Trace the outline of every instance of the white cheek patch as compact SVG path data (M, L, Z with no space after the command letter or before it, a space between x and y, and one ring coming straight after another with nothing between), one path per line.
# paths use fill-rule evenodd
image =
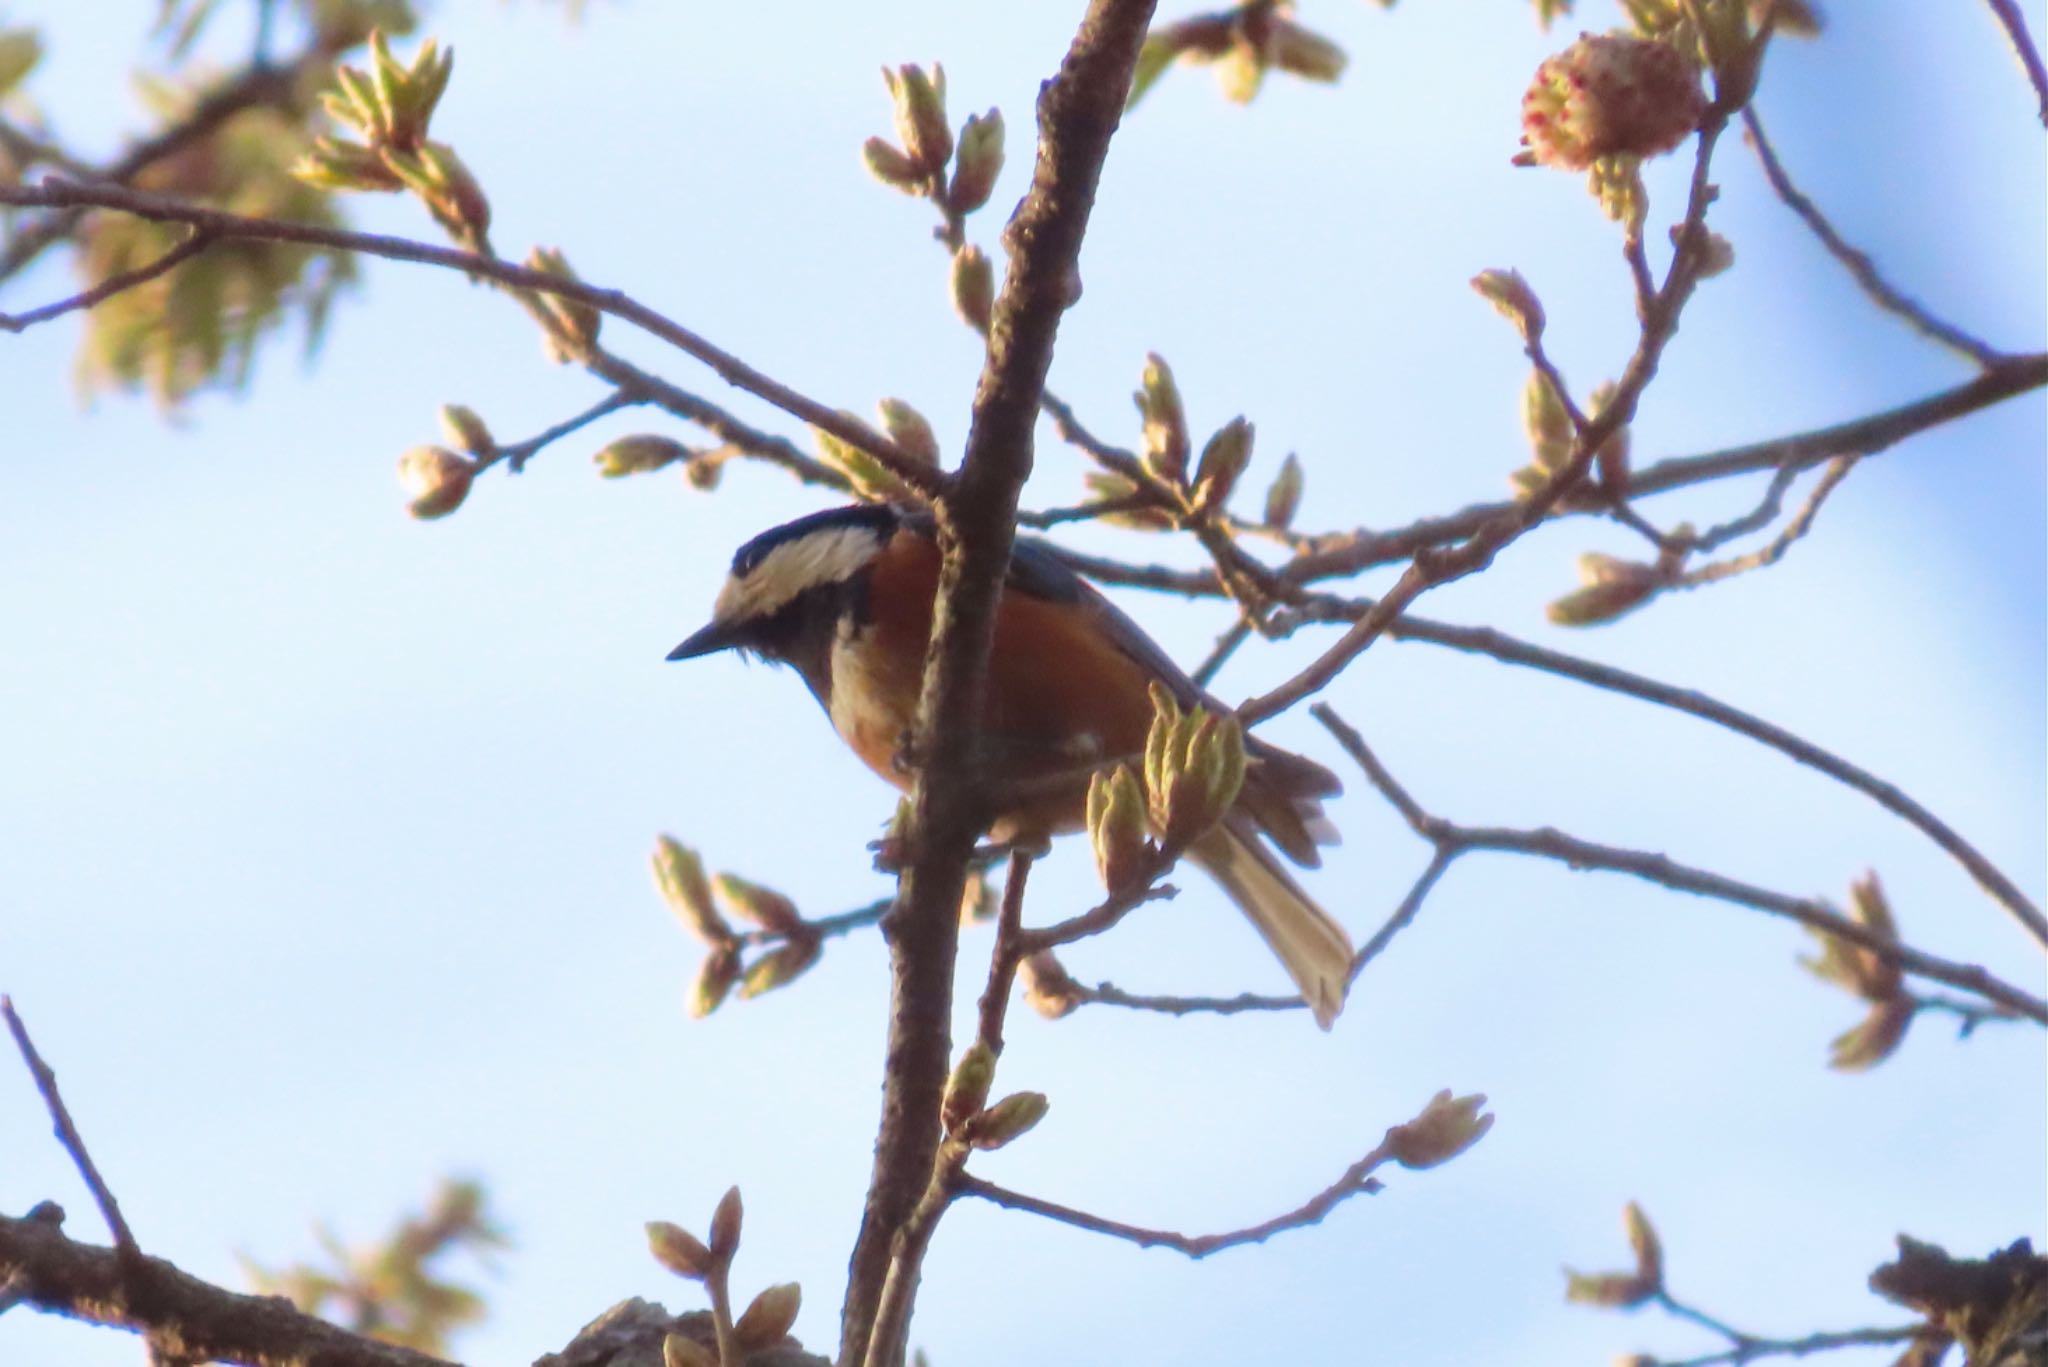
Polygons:
M713 607L714 622L731 623L768 616L807 590L846 580L876 556L882 544L873 530L863 527L843 527L813 532L773 547L748 572L727 579Z

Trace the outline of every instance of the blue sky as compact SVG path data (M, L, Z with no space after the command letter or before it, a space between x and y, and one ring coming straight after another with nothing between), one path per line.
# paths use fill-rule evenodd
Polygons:
M655 899L644 858L662 829L823 915L880 894L864 850L894 799L841 750L796 679L735 661L661 662L706 610L733 544L821 501L772 470L736 469L711 499L666 476L600 483L587 462L601 435L674 428L630 414L485 485L445 524L408 522L390 469L452 400L521 437L592 402L592 382L548 365L516 310L450 275L373 262L312 369L272 350L249 397L205 396L169 425L138 401L75 398L72 319L3 344L0 449L0 966L146 1248L232 1285L238 1251L275 1263L309 1254L314 1219L368 1240L449 1170L486 1179L518 1245L482 1283L495 1314L458 1349L475 1362L527 1361L623 1296L697 1304L643 1252L642 1220L701 1222L731 1182L748 1198L741 1282L802 1281L806 1342L830 1342L876 1115L887 965L874 938L837 943L798 987L692 1022L682 1010L698 954ZM1714 1346L1679 1326L1563 1306L1558 1267L1619 1264L1624 1201L1657 1219L1678 1293L1758 1333L1895 1321L1861 1286L1900 1229L1973 1253L2044 1230L2048 1074L2038 1031L1989 1028L1962 1046L1930 1019L1874 1074L1827 1073L1825 1047L1857 1011L1794 967L1806 937L1764 917L1609 878L1480 857L1460 864L1322 1037L1303 1019L1171 1022L1092 1009L1053 1024L1019 1012L1001 1082L1052 1096L1048 1122L978 1168L994 1180L1129 1220L1198 1231L1256 1221L1318 1189L1441 1086L1488 1092L1499 1123L1477 1150L1265 1247L1194 1264L972 1204L946 1218L913 1331L939 1367L1043 1361L1577 1363ZM1354 63L1336 90L1275 82L1249 111L1223 105L1204 74L1173 72L1115 144L1052 381L1106 436L1134 439L1128 395L1148 349L1171 360L1199 429L1245 412L1259 425L1253 488L1292 450L1309 469L1304 526L1387 525L1501 493L1523 453L1516 341L1465 283L1481 267L1519 267L1546 297L1556 358L1582 388L1618 368L1632 327L1615 235L1571 177L1510 168L1521 86L1550 49L1523 7L1322 4L1302 16L1345 42ZM980 354L951 315L922 209L865 177L858 143L889 126L881 63L944 59L956 115L1000 104L1014 142L981 242L1023 187L1030 98L1067 43L1076 6L933 3L852 6L600 4L578 28L544 5L445 4L430 27L461 54L438 126L489 187L506 255L542 241L827 403L912 400L957 451ZM2044 885L2044 406L2035 394L1865 462L1781 566L1577 635L1541 621L1583 549L1628 550L1624 533L1578 521L1542 532L1426 607L1694 685L1808 735L1913 792L2040 898ZM1867 866L1882 873L1910 940L2041 989L2041 959L1949 860L1870 802L1700 723L1477 660L1382 643L1331 694L1424 803L1461 821L1540 824L1654 849L1786 891L1838 897ZM2028 92L1982 6L1836 5L1826 39L1777 51L1758 104L1793 174L1906 289L2014 351L2042 347L2044 177ZM1687 454L1861 415L1960 382L1961 365L1872 313L1728 141L1718 165L1737 270L1703 287L1635 429L1641 459ZM1068 957L1078 976L1148 990L1278 989L1278 972L1219 896L1200 883ZM38 90L65 130L111 148L134 106L112 96L153 7L12 3L52 38ZM1379 923L1427 856L1362 783L1334 809L1347 842L1312 886L1361 936ZM98 1233L23 1075L0 1066L0 1210L55 1196ZM18 1313L0 1319L0 1362L131 1363L130 1341ZM1184 660L1224 624L1217 608L1135 596L1123 602ZM1093 900L1083 850L1065 847L1034 885L1034 915L1052 920ZM793 426L613 323L610 339L685 384L798 437ZM1218 688L1238 700L1287 675L1319 641L1243 653ZM1083 467L1045 434L1030 501L1071 501ZM1753 502L1753 486L1653 501L1654 516L1705 522ZM432 236L408 204L353 205L363 226ZM71 287L48 265L8 290L15 309ZM1336 762L1319 730L1290 715L1269 734ZM1074 543L1154 559L1158 544L1094 531ZM962 979L979 983L988 932L967 935ZM1667 218L1675 164L1652 181Z

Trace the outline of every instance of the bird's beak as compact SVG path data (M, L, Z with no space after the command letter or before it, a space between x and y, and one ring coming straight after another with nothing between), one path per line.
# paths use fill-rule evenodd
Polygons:
M696 658L736 646L739 642L729 625L714 621L694 633L668 653L666 660L675 661Z

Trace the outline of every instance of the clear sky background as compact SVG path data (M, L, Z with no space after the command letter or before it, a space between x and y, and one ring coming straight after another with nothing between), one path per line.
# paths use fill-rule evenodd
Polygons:
M494 1314L457 1349L474 1362L525 1362L624 1296L700 1304L643 1251L642 1220L701 1224L727 1184L747 1195L743 1286L801 1280L805 1342L829 1347L876 1120L887 969L875 936L836 943L800 985L695 1022L683 1010L698 952L656 900L645 855L663 829L824 915L882 893L865 851L894 798L842 751L796 678L727 659L676 667L661 655L702 619L736 542L825 501L771 469L735 469L714 498L669 475L600 483L587 460L604 435L672 426L629 415L483 486L443 525L406 520L391 467L458 400L516 439L592 402L594 382L548 364L516 309L450 274L373 262L313 368L272 347L248 396L204 396L170 424L140 401L75 397L75 318L0 343L0 963L144 1247L214 1280L310 1254L315 1219L367 1241L451 1171L486 1180L517 1247L479 1280ZM1788 924L1619 879L1477 857L1459 864L1323 1037L1302 1017L1171 1021L1093 1008L1052 1024L1019 1009L1001 1080L1053 1098L1040 1130L976 1167L994 1180L1125 1219L1198 1232L1260 1220L1317 1190L1441 1087L1487 1092L1500 1120L1476 1151L1265 1246L1193 1264L970 1202L949 1213L931 1255L914 1336L939 1367L1041 1362L1582 1364L1716 1346L1684 1326L1564 1306L1559 1268L1622 1264L1621 1206L1640 1199L1661 1228L1677 1293L1760 1334L1900 1321L1862 1287L1901 1229L1972 1255L2048 1228L2048 1074L2039 1030L1990 1027L1963 1045L1931 1018L1874 1074L1826 1072L1826 1045L1858 1008L1795 968L1809 940ZM1502 493L1522 462L1517 341L1465 283L1481 267L1518 266L1545 295L1558 361L1585 388L1620 366L1633 331L1617 236L1571 176L1511 168L1523 84L1575 28L1540 35L1525 5L1320 3L1304 12L1354 56L1335 90L1276 80L1249 111L1225 105L1204 73L1172 72L1115 143L1052 381L1108 437L1136 439L1128 397L1147 349L1172 361L1198 429L1246 412L1259 426L1254 492L1289 450L1308 465L1305 527L1386 526ZM428 26L461 54L437 127L488 186L505 255L543 241L799 388L848 409L906 397L959 449L980 348L950 314L925 210L866 177L856 149L890 121L879 65L942 58L955 114L1000 104L1013 131L1011 165L975 232L987 247L1025 182L1031 97L1068 42L1080 5L600 3L575 27L551 7L450 0ZM1625 534L1578 519L1535 536L1427 606L1705 689L1817 740L1913 792L2040 898L2044 885L2044 402L2036 393L1864 463L1783 565L1579 635L1542 622L1582 549L1630 550ZM1426 805L1467 822L1546 824L1831 898L1875 866L1912 941L2041 990L2042 959L1954 864L1871 802L1703 723L1479 660L1382 642L1331 693ZM1823 41L1777 48L1758 104L1796 177L1907 290L2013 351L2043 346L2044 162L2028 91L1983 5L1835 4ZM1965 368L1870 310L1727 140L1718 167L1737 270L1703 286L1635 428L1640 459L1687 454L1859 416L1958 383ZM1279 990L1279 970L1200 878L1068 959L1077 976L1153 991ZM154 3L12 0L51 40L36 89L62 129L106 149L135 118L122 78ZM1347 842L1311 886L1362 937L1384 918L1427 854L1358 782L1334 811ZM0 1062L0 1210L59 1198L80 1237L102 1237L21 1070ZM132 1340L18 1312L0 1318L0 1363L134 1363ZM1190 662L1224 624L1221 608L1133 596L1124 605ZM784 432L795 428L613 321L606 336L668 375ZM1093 901L1084 851L1066 847L1034 886L1033 915L1049 920ZM1237 700L1280 680L1326 637L1242 653L1218 689ZM1030 502L1071 502L1083 465L1045 433ZM1757 485L1652 502L1662 520L1726 517L1761 493ZM361 225L433 237L420 211L395 199L351 205ZM50 263L7 291L17 309L73 287ZM1338 764L1318 728L1290 715L1268 733ZM1073 543L1155 559L1160 543L1089 531ZM990 935L966 935L962 981L979 985ZM1654 177L1657 222L1671 219L1675 162Z

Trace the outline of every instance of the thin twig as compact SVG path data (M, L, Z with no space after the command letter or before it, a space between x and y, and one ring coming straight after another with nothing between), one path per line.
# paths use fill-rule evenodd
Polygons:
M955 1182L955 1194L976 1197L1010 1209L1036 1214L1077 1228L1131 1242L1141 1247L1164 1247L1198 1260L1229 1248L1261 1243L1279 1233L1315 1225L1352 1196L1377 1193L1384 1185L1370 1174L1389 1159L1384 1143L1350 1166L1337 1180L1297 1208L1257 1224L1225 1232L1196 1235L1132 1225L1002 1187L965 1172Z
M620 387L581 413L554 425L524 441L499 446L477 462L478 471L502 461L512 473L521 473L526 463L543 448L614 412L633 406L653 402L653 395L628 387Z
M1998 978L1980 966L1951 962L1876 933L1815 899L1793 897L1679 863L1662 854L1597 844L1551 828L1523 829L1462 826L1429 813L1393 777L1355 729L1323 703L1311 711L1417 833L1441 850L1507 852L1553 860L1576 871L1595 870L1623 873L1660 886L1766 912L1857 945L1898 964L1903 971L1956 987L2048 1026L2048 1002Z
M51 1119L55 1135L81 1175L112 1234L118 1254L130 1263L141 1259L141 1252L114 1196L90 1156L82 1138L61 1097L54 1072L37 1051L9 996L0 995L0 1018L4 1018L16 1046L32 1076Z
M1806 224L1828 253L1847 269L1864 293L1881 309L1902 319L1921 334L1985 368L2004 360L2003 354L1972 335L1939 318L1886 281L1869 255L1845 241L1817 205L1792 182L1769 140L1753 107L1742 111L1744 126L1770 185L1782 201Z
M2042 948L2048 948L2048 917L2016 884L1972 844L1898 786L1794 733L1697 690L1680 688L1630 671L1528 643L1489 628L1459 626L1411 616L1402 618L1390 632L1397 639L1425 642L1556 675L1695 716L1770 747L1868 797L1920 831L1957 862Z
M2043 60L2028 31L2023 14L2016 0L1986 0L2004 31L2033 89L2039 103L2039 119L2048 128L2048 67L2044 67Z
M1253 1012L1305 1010L1306 1002L1300 997L1245 993L1230 997L1141 994L1127 992L1107 982L1090 986L1076 983L1073 988L1076 1004L1097 1004L1177 1016L1200 1014L1232 1015Z
M1686 549L1696 553L1707 553L1732 540L1762 530L1775 521L1782 511L1783 499L1803 471L1803 467L1788 465L1776 470L1762 498L1751 512L1714 526L1694 537Z
M1671 588L1693 588L1771 566L1783 558L1792 545L1807 534L1826 499L1854 467L1857 457L1843 456L1831 463L1797 512L1768 544L1755 551L1688 571L1671 582Z
M583 304L626 321L706 364L728 383L844 441L876 459L905 484L930 497L946 484L943 474L903 453L895 443L859 420L797 392L622 291L597 287L477 252L437 246L405 238L330 228L317 224L253 218L112 185L78 183L52 178L36 186L0 186L0 204L109 209L153 221L186 223L224 239L280 241L452 269L519 289L553 295Z
M145 265L112 275L93 287L64 299L15 315L0 312L0 330L18 334L30 327L74 311L88 310L107 299L160 277L206 250L215 239L205 230L194 230L173 247Z
M1347 976L1347 987L1355 982L1368 964L1387 948L1394 936L1411 924L1440 879L1456 859L1459 853L1455 848L1439 845L1434 851L1431 860L1384 924L1355 954Z
M1191 673L1190 677L1199 687L1208 688L1216 675L1235 653L1252 636L1253 624L1247 617L1240 615L1230 628L1220 635L1208 654Z

